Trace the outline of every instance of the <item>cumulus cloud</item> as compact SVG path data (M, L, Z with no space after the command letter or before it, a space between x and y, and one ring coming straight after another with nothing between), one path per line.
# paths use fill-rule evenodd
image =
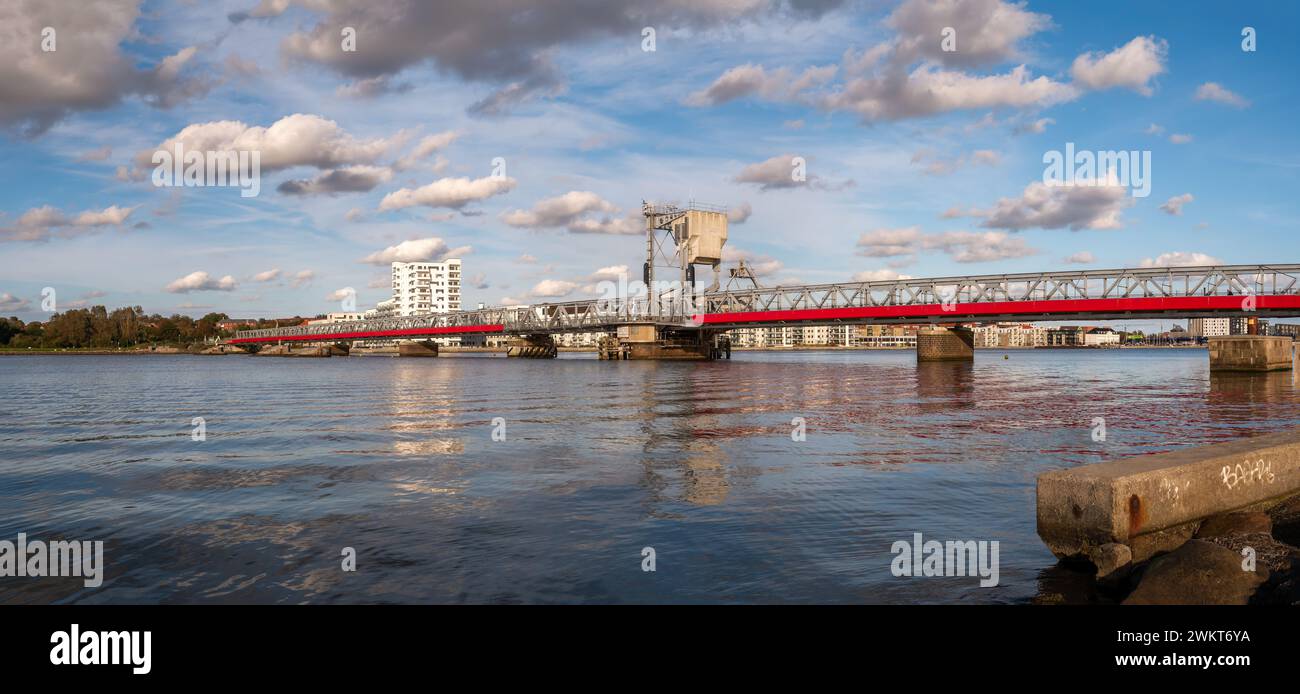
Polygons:
M1164 72L1168 48L1167 41L1151 36L1138 36L1126 44L1108 53L1092 52L1077 56L1071 67L1071 75L1075 81L1091 89L1100 90L1115 87L1124 87L1148 97L1154 92L1150 81Z
M427 63L467 81L495 85L494 91L469 109L471 113L489 115L499 113L529 98L558 92L563 87L563 76L549 58L554 49L612 37L638 36L642 26L685 27L700 31L745 19L787 11L787 3L774 0L703 0L688 3L677 0L610 0L594 3L548 3L541 12L535 0L444 0L436 3L393 0L265 0L246 14L232 16L232 21L280 15L294 4L316 15L317 22L287 36L280 50L289 59L323 65L351 79L364 80L396 75L407 68ZM795 3L794 18L816 17L841 0ZM340 26L355 27L358 51L347 53L338 50Z
M314 271L309 269L305 269L300 271L294 275L290 282L292 287L297 288L308 285L314 280L316 275Z
M638 212L633 211L621 216L618 206L589 191L570 191L559 196L540 200L530 210L514 210L503 213L500 218L507 224L516 227L537 229L552 228L565 228L571 233L626 234L636 234L644 231L642 219Z
M1159 255L1155 258L1147 258L1140 261L1140 266L1145 268L1156 267L1175 267L1219 265L1224 263L1221 259L1207 254L1196 252L1173 251Z
M749 202L742 202L741 204L728 210L727 214L729 225L739 225L744 223L749 219L752 214L752 207Z
M1046 76L1031 77L1025 65L1017 66L1006 73L981 76L953 70L946 70L924 63L910 73L889 71L846 81L841 91L823 97L818 103L826 110L845 110L855 113L865 121L896 120L971 109L1044 107L1072 100L1078 97L1078 90L1070 85L1054 81Z
M138 58L123 53L121 44L135 39L135 24L140 15L140 0L82 0L76 3L16 0L7 4L0 25L0 127L13 128L30 135L38 135L72 112L107 109L131 94L156 107L167 108L206 94L216 82L211 76L192 69L197 49L191 45L167 56L150 68L137 68ZM42 51L42 29L55 27L56 50Z
M371 254L363 258L359 262L378 265L387 265L393 262L411 262L440 261L446 258L455 257L467 254L472 248L466 247L449 248L445 241L437 236L418 239L407 240Z
M337 289L325 296L325 300L333 302L336 301L342 301L351 297L355 297L356 291L350 287Z
M923 235L919 227L912 226L904 228L879 228L863 233L857 242L857 254L866 257L894 257L911 255L917 252Z
M206 271L195 271L170 283L165 287L165 291L171 293L187 293L197 291L234 291L238 286L233 276L227 275L218 279L212 278Z
M897 31L897 50L902 60L927 59L951 66L974 66L1004 62L1018 56L1017 43L1033 34L1052 26L1048 16L1027 11L1023 5L999 0L906 0L886 20L886 24ZM945 51L939 39L944 29L950 27L955 31L956 51Z
M264 271L256 274L252 277L252 281L260 283L275 281L281 277L281 271L278 267L270 270Z
M380 184L388 182L392 177L392 170L385 167L360 165L339 169L326 170L309 179L286 180L276 188L280 193L292 195L312 195L323 194L330 195L353 192L368 192Z
M393 166L398 170L406 170L414 167L431 155L444 149L460 137L460 133L456 131L446 131L423 137L409 153L398 160Z
M508 192L516 186L515 179L508 177L490 176L476 179L462 178L441 178L427 185L415 189L403 188L387 194L381 201L379 207L380 211L396 210L415 206L422 206L460 210L469 204Z
M73 236L92 231L97 228L109 226L122 226L138 206L122 207L114 205L100 210L89 210L70 216L49 205L36 208L31 208L18 218L13 226L0 228L0 241L46 241L55 236L64 237Z
M405 137L359 139L349 134L334 121L313 114L292 114L278 120L268 127L251 126L239 121L217 121L189 125L154 148L137 153L134 160L137 174L153 169L152 157L157 149L173 153L178 142L188 151L260 152L260 166L263 173L299 166L308 166L320 169L333 169L374 162L404 141Z
M1023 238L1011 236L1005 232L996 231L986 232L952 231L928 237L923 240L924 248L942 250L956 262L961 263L987 262L1036 255L1039 251L1028 246Z
M783 261L764 255L758 254L733 246L723 246L722 261L726 263L736 263L743 260L752 273L757 276L764 276L773 274L780 271L784 266Z
M786 68L780 68L770 71L759 65L747 64L731 68L718 77L710 86L687 97L686 104L693 106L714 106L755 94L772 101L792 100L810 89L822 86L832 80L839 68L834 65L810 67L798 74Z
M536 284L529 292L531 296L541 298L558 298L566 296L574 291L578 287L577 283L563 280L547 279Z
M1057 229L1067 227L1072 230L1091 229L1117 229L1121 227L1121 211L1132 204L1128 189L1111 180L1097 182L1080 180L1070 184L1047 185L1038 181L1029 184L1018 198L1002 198L989 210L971 210L970 216L985 217L981 226L994 229L1017 230L1032 228Z
M609 266L601 268L592 273L589 277L590 281L611 280L617 280L627 275L630 268L626 265L617 265L615 266Z
M1215 82L1207 82L1198 87L1195 94L1196 100L1211 101L1243 109L1249 105L1249 101Z
M1090 264L1096 261L1092 252L1082 251L1073 254L1065 258L1064 261L1067 264Z
M473 288L481 290L490 288L490 284L487 282L486 277L483 273L477 273L468 279L467 285Z
M1182 214L1182 208L1185 204L1194 200L1193 194L1187 193L1169 198L1163 205L1160 205L1160 209L1171 215L1178 216Z
M748 64L731 67L704 89L688 96L687 105L708 106L746 97L801 103L830 112L848 110L867 122L922 117L959 110L1001 108L1040 108L1078 98L1080 91L1076 86L1057 82L1045 76L1033 77L1023 64L1001 74L977 75L959 69L1005 62L1019 56L1018 42L1050 26L1047 16L1026 11L1023 4L989 0L907 0L894 11L885 23L896 31L892 38L857 52L847 50L838 65L808 67L802 71ZM956 31L957 51L945 51L941 42L943 29L950 27Z

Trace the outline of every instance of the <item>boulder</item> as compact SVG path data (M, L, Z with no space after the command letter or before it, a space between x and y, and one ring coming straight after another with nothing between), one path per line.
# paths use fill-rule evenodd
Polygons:
M1173 551L1150 560L1135 590L1124 600L1122 604L1247 604L1258 588L1268 577L1268 570L1258 564L1255 571L1243 570L1243 558L1232 550L1207 541L1192 539Z
M1212 516L1203 521L1195 536L1202 539L1262 533L1271 535L1272 529L1272 521L1268 513L1261 512L1235 512Z

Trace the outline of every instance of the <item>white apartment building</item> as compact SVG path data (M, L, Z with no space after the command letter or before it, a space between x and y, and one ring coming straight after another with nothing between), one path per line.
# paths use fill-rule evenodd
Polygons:
M398 316L404 316L461 311L461 260L452 258L442 262L392 262L392 300Z
M1227 336L1232 334L1232 318L1226 317L1222 318L1193 318L1188 321L1188 334L1192 337L1206 337Z
M973 327L974 348L1030 348L1047 346L1047 329L1029 324L1007 323L990 324Z

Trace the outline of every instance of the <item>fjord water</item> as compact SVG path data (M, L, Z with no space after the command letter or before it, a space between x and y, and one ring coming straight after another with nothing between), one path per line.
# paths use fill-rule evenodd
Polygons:
M1059 567L1035 534L1035 477L1043 471L1273 431L1300 423L1300 403L1291 373L1211 376L1203 349L979 351L974 362L917 364L913 351L737 352L732 360L707 363L600 362L585 354L538 361L487 356L301 359L180 356L0 356L0 538L104 540L104 586L85 589L79 579L0 578L0 603L99 602L814 602L819 603L1024 602L1055 593L1079 600L1081 577ZM927 539L999 541L1000 584L982 589L973 577L896 578L890 573L891 545L918 533ZM356 572L342 571L342 551L356 551ZM1106 441L1093 441L1095 417L1105 417ZM646 546L655 550L655 572L641 570ZM805 420L806 440L792 440L795 417ZM207 440L192 441L195 417L202 417Z

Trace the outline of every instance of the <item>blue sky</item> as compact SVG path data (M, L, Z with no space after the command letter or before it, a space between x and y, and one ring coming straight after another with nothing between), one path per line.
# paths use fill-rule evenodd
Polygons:
M464 305L575 299L622 265L638 274L644 246L633 219L641 200L710 202L734 209L729 259L745 258L772 284L1214 262L1300 262L1297 226L1296 46L1283 33L1300 15L1291 3L835 2L746 0L607 2L447 2L244 0L206 3L60 0L18 3L24 20L0 27L0 153L0 313L39 320L41 288L55 287L61 307L140 305L148 312L275 316L338 311L337 289L355 287L361 309L387 297L386 259L464 257ZM260 195L244 199L231 187L154 187L142 160L190 127L188 141L252 143L264 156ZM1042 188L1044 154L1069 143L1083 150L1150 151L1150 196L1138 198L1119 186ZM340 26L355 26L356 51L340 51ZM807 180L788 177L791 156L807 161ZM1256 51L1242 51L1242 27L1256 29ZM280 191L290 181L314 181L302 195ZM55 29L55 51L40 50L44 27ZM955 51L942 50L944 28L955 28ZM654 28L655 51L643 51L644 28ZM346 191L330 184L339 174L355 175ZM496 157L505 160L505 181L492 175Z

